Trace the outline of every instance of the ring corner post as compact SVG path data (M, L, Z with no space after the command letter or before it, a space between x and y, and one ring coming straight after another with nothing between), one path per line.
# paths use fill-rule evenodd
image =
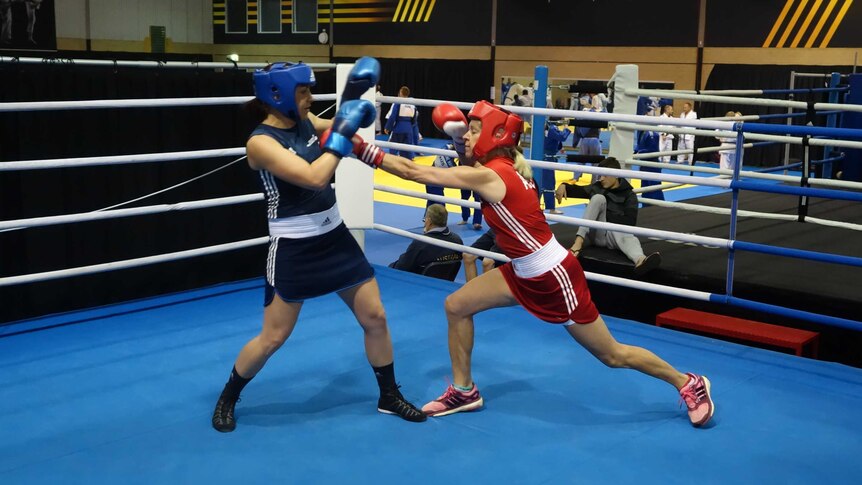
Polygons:
M373 190L374 180L374 170L351 157L342 160L337 167L335 175L335 189L339 212L351 233L364 250L365 230L373 228L374 220ZM338 103L347 81L348 75L354 64L338 64L336 68L336 102ZM367 140L374 140L374 131L373 125L365 128L360 128L357 134ZM373 87L362 95L362 99L374 102L375 91Z
M547 118L545 115L533 114L531 121L530 154L529 158L533 160L544 160L544 135ZM548 66L536 65L534 73L534 78L536 82L536 86L533 93L533 107L540 108L547 108L546 104L548 85ZM542 168L534 177L541 188L542 193L549 189L544 186L545 177L543 175L546 170L553 171L549 169ZM549 190L553 191L555 187L551 186ZM556 183L552 181L552 186Z
M637 96L625 93L629 90L636 90L639 86L639 75L638 66L634 64L617 65L614 75L608 83L613 84L612 95L614 110L614 114L626 114L633 115L637 114ZM615 158L623 163L634 155L634 133L630 130L622 130L612 129L608 156ZM612 128L613 123L609 123L609 128Z

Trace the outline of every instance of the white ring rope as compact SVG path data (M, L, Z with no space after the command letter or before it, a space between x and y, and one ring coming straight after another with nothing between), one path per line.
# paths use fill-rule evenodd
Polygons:
M76 59L64 58L44 58L0 56L0 62L28 64L91 66L120 67L165 68L188 68L192 69L203 68L242 69L261 68L266 67L268 63L247 63L192 61L137 61L115 60ZM307 65L314 69L333 69L338 65L331 63L308 63Z
M242 104L255 98L253 96L232 96L228 97L163 98L98 100L67 101L27 102L16 102L0 103L0 112L61 110L84 109L129 108L178 107L224 105ZM321 94L312 96L315 101L334 101L338 97L334 94Z
M720 247L727 248L731 245L729 240L720 238L708 237L676 232L605 222L551 214L545 214L545 218L552 221L593 228L633 234L638 236L649 237L672 241L688 242L707 247ZM375 190L423 199L469 207L475 207L479 205L475 202L467 203L461 199L442 196L375 184Z
M665 125L687 127L696 127L714 130L732 130L735 123L722 121L694 120L674 118L661 118L643 115L631 115L615 113L582 111L542 108L522 107L507 105L502 108L514 113L526 115L542 115L551 117L568 118L606 122L621 122L642 123L652 125ZM456 102L445 100L441 100L414 98L405 98L385 96L377 96L376 99L385 103L407 103L419 106L433 107L443 103L453 104L461 109L468 110L472 107L474 103L468 102Z
M631 159L624 162L628 165L643 166L657 168L663 168L700 173L718 174L726 176L732 176L734 170L684 165ZM747 170L740 170L740 178L745 178L769 180L794 183L798 185L801 181L801 177L786 175L754 172ZM806 178L807 182L811 185L817 185L829 187L838 187L852 189L862 189L862 182L856 182L830 179Z
M818 73L798 72L792 71L792 75L796 77L820 78L829 78L833 75L830 73ZM839 74L840 78L845 78L849 77L849 74Z
M144 154L70 158L20 161L0 162L0 171L27 170L79 167L89 166L143 163L197 159L245 155L245 146L235 148L228 148L192 151L168 152Z
M374 189L384 192L423 199L446 204L449 204L476 209L480 209L481 205L478 202L459 199L433 194L424 193L406 189L378 184L374 184Z
M710 293L668 286L588 272L584 272L586 279L594 281L631 288L640 289L657 293L683 297L703 301L710 301ZM380 231L428 243L433 245L468 253L508 263L509 259L503 254L486 251L468 246L461 245L413 233L389 226L375 223L373 228Z
M708 95L701 95L671 90L635 89L625 89L623 94L634 96L648 96L675 99L688 99L696 101L701 101L730 104L762 106L783 107L803 109L807 109L809 105L805 102L759 98L753 98L726 96ZM831 103L814 103L812 107L816 110L837 110L855 112L862 112L862 105Z
M760 115L743 115L741 116L731 116L709 117L705 117L700 119L705 119L719 121L734 121L732 120L741 121L755 121L760 120Z
M632 159L640 159L657 158L663 156L667 156L689 154L693 154L695 150L693 149L683 149L681 150L674 150L662 152L655 152L639 153L632 155ZM727 150L734 150L738 147L734 144L723 144L719 146L700 148L697 149L697 153L709 153ZM753 148L755 144L751 143L745 143L742 148Z
M448 249L469 253L503 262L509 262L511 259L502 254L479 249L426 236L413 233L408 231L382 224L374 223L373 229L405 237Z
M684 184L675 183L671 184L662 184L642 187L633 189L633 193L638 194L657 191L663 190L667 190L686 186L691 184Z
M93 211L91 213L107 211L149 198L156 195L166 192L203 178L233 165L246 158L244 154L243 156L228 163L220 166L203 174L199 175L163 189L123 202ZM27 228L25 227L13 227L0 230L0 232L7 232Z
M26 228L82 222L151 214L167 212L189 210L239 204L256 201L265 199L262 193L243 195L184 202L172 204L163 204L133 208L113 210L104 210L74 214L21 219L4 221L0 221L0 230L5 230L11 228L21 229Z
M717 180L713 178L698 177L658 173L606 168L602 167L583 165L572 166L555 162L548 162L529 159L526 161L534 167L556 170L601 175L608 175L632 179L673 182L687 184L703 185L724 188L729 188L730 180ZM377 146L421 153L431 153L449 156L458 156L454 151L438 149L420 146L389 142L377 142Z
M504 106L504 108L515 113L526 115L543 115L553 117L570 118L618 123L613 126L620 129L657 131L669 133L690 134L712 137L736 137L736 131L731 131L737 123L726 121L694 120L675 118L664 118L642 115L627 115L615 113L580 111L539 108ZM432 107L442 103L449 103L468 111L474 103L415 98L404 98L384 96L377 96L376 100L388 103L408 103L420 106ZM755 133L745 133L745 137L752 140L771 141L803 145L803 137L771 135ZM862 149L862 142L828 139L811 138L808 143L813 146L823 146L857 148ZM842 105L836 105L840 111ZM655 129L659 125L662 129Z
M229 251L269 243L270 237L266 236L247 240L140 258L48 272L0 278L0 286L12 285L115 270ZM25 111L141 107L218 105L243 103L253 98L241 96L225 98L176 98L136 100L111 100L23 103L0 103L0 111ZM248 202L263 199L261 193L248 195L113 211L106 210L132 202L127 202L91 213L35 218L29 220L6 221L5 224L19 226L28 221L33 225L43 225L99 219ZM519 114L534 114L588 120L642 123L652 129L656 125L667 126L695 127L684 132L697 134L697 128L716 130L731 130L738 124L726 121L666 119L644 116L521 107L506 107ZM576 223L588 227L629 233L641 236L696 243L711 247L730 247L732 241L727 240L554 215L546 215L547 219L565 223ZM529 160L532 166L549 169L661 181L727 188L731 181L665 174L655 174L586 166L570 169L557 163ZM670 287L615 277L586 273L588 279L623 286L706 301L711 300L709 293ZM376 229L499 260L506 260L505 256L414 234L379 224L373 224ZM83 162L78 166L165 160L146 160L148 156L163 157L168 154L148 154L137 160L129 160L129 156L111 157L90 157L89 161L77 159L0 163L0 170L9 167L11 163L56 162ZM379 96L376 100L391 103L409 103L421 106L432 106L449 101ZM439 199L456 205L476 207L478 203L414 192L399 189L398 193L431 200ZM390 143L390 148L407 148L411 151L440 154L451 156L455 152ZM244 154L244 148L240 152L232 153L217 149L218 155L202 155L195 158ZM336 94L315 95L316 101L335 100ZM140 200L208 175L204 175L135 200ZM456 103L461 109L469 109L473 103ZM820 104L817 109L832 108L831 104ZM763 137L750 139L775 139L795 137ZM828 146L843 146L829 139ZM242 157L212 172L240 161ZM846 105L834 105L841 109L847 110ZM709 132L710 137L723 132ZM374 186L379 190L386 190L390 188ZM120 65L112 61L105 61L112 65ZM731 136L736 136L736 132L727 132ZM73 166L73 163L57 166Z
M638 201L644 204L670 208L723 215L731 215L731 209L676 202L666 201L639 197ZM798 221L799 216L792 214L785 214L769 213L741 210L737 210L737 217L745 217L793 221ZM811 217L806 215L805 222L846 229L862 231L862 224L857 224Z
M0 278L0 287L21 284L38 282L74 276L78 276L90 274L123 269L201 256L250 247L268 243L271 239L268 236L194 249L139 258L67 269Z
M188 250L145 257L68 269L1 278L0 279L0 286L5 286L51 280L60 278L90 274L129 268L165 262L245 248L268 243L271 238L267 236L257 238Z
M593 225L593 221L554 215L546 215L547 219L621 232L626 232L647 237L656 237L669 240L678 238L684 233L650 234L641 234L636 231L629 230L632 226L610 224L609 226ZM374 185L376 190L468 207L479 208L479 203L465 203L461 200L379 185ZM627 164L715 174L719 174L725 177L715 177L724 179L734 174L732 170L690 166L682 167L672 164L633 160L628 160ZM378 142L380 147L411 151L417 151L452 156L455 151L388 142ZM701 183L708 178L700 177L685 177L690 181L683 183L644 187L634 190L635 193L643 193L688 185L713 185ZM585 166L574 167L552 162L527 160L531 166L556 170L590 173ZM742 177L799 183L800 177L747 172L739 172ZM855 182L838 181L829 179L809 179L810 185L836 186L850 188L862 188L862 184ZM813 223L859 231L856 224L817 218L805 217ZM799 216L783 215L775 215L750 211L738 211L740 215L774 219L797 220ZM729 241L714 238L699 242L692 240L687 241L710 247L727 247ZM607 175L620 176L614 173L624 172L638 174L632 178L639 179L641 174L647 174L651 172L636 172L596 167L599 171L595 174L603 175L602 171L608 171ZM677 204L676 208L692 210L696 207L709 207L680 203L668 203ZM713 213L730 214L730 210L714 208L718 211L727 211ZM652 199L638 198L646 204ZM673 181L668 178L659 181Z
M682 134L691 134L699 136L729 138L735 138L738 133L727 131L712 131L693 129L684 129L662 126L658 128L647 124L625 123L616 124L617 129L632 131L640 130L645 131L653 131L665 133ZM782 135L771 135L745 132L743 136L747 139L762 141L772 141L791 144L803 145L803 137L798 137ZM812 146L819 146L842 147L862 149L862 142L856 141L816 138L809 138L809 144Z
M446 156L448 157L457 158L458 154L453 150L443 149L414 145L393 142L383 141L375 141L374 144L378 147L403 151L423 153Z
M533 160L527 160L531 166L545 169L569 171L580 173L588 173L598 175L608 175L621 178L672 182L686 184L702 185L723 188L729 188L731 181L726 179L720 179L709 177L698 177L659 173L635 171L631 170L615 169L585 165L570 166L556 162L548 162Z

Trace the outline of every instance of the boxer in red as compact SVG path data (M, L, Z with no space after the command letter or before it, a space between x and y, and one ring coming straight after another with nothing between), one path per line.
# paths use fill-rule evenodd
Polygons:
M517 147L523 127L523 119L484 101L478 101L466 117L454 105L442 104L433 109L432 117L436 127L451 137L461 160L474 160L479 163L443 169L415 164L409 160L384 153L372 144L362 143L353 150L365 163L403 178L421 183L472 190L480 194L483 213L496 236L496 243L512 261L473 279L446 299L445 306L449 327L449 347L454 381L439 398L426 404L422 409L429 416L440 416L482 408L483 399L471 376L471 358L474 336L473 315L488 309L519 304L542 321L562 325L573 338L607 366L617 368L631 368L665 381L674 386L687 406L690 421L695 426L704 426L714 414L714 405L710 396L710 382L705 376L680 372L648 350L616 342L592 302L583 271L576 257L556 241L540 207L530 167Z

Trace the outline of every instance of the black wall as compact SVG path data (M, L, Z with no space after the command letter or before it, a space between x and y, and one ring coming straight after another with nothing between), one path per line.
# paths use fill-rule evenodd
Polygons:
M0 161L12 161L242 147L253 124L238 105L228 106L50 111L0 114ZM267 230L263 201L233 206L0 232L0 277L43 272L148 256L266 236ZM266 246L144 267L0 288L0 322L130 300L263 275ZM0 221L93 211L159 191L229 163L229 158L22 171L0 171ZM224 96L252 95L251 74L241 70L123 69L84 67L71 64L35 65L0 64L0 102ZM384 60L382 85L388 95L406 82L418 97L472 100L486 98L491 62L459 61ZM124 207L134 207L246 194L260 191L254 175L243 160L208 177ZM316 93L335 92L334 71L317 72ZM428 110L421 115L423 134L434 137ZM313 109L319 113L331 103L316 103Z
M696 46L698 2L693 0L665 0L658 2L635 0L585 0L563 1L558 0L525 2L516 0L498 0L497 45L513 45L613 46Z
M383 94L389 96L397 96L398 90L403 84L411 89L411 97L427 99L446 99L454 101L473 101L489 98L489 86L493 84L493 68L490 61L458 60L394 59L381 58L381 85ZM419 107L420 132L424 136L437 137L438 133L431 122L431 108ZM383 117L389 111L389 105L384 104L381 109ZM352 62L356 59L336 59L335 62Z
M237 105L230 106L57 111L0 114L0 160L9 161L241 147L252 124ZM0 277L56 270L178 251L266 235L263 202L217 208L0 232ZM0 288L0 322L115 302L262 275L265 247L256 248L133 269ZM108 166L21 171L0 171L0 220L78 213L100 209L172 186L230 162L228 158ZM94 68L69 65L26 65L0 64L0 101L32 101L252 95L249 72L240 71L129 69ZM178 202L258 192L256 182L244 161L208 177L126 207ZM324 73L317 78L325 91L334 90L334 82Z

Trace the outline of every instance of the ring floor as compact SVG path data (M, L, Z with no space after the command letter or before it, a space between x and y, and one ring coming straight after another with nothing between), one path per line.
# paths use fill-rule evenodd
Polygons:
M253 280L24 322L0 329L0 389L0 484L49 483L435 483L463 478L472 483L820 483L852 483L862 472L862 423L855 417L862 404L862 369L806 359L608 317L609 328L621 342L647 347L681 369L702 372L711 378L717 413L708 429L692 429L672 387L633 371L607 369L571 340L560 327L543 324L518 307L492 310L477 317L473 374L487 402L484 409L414 424L376 412L376 384L363 352L362 333L346 306L334 294L306 302L294 335L247 388L237 409L238 429L231 434L219 434L209 426L212 407L240 347L259 330L262 314L262 281ZM443 301L459 285L377 266L377 272L395 346L397 375L406 396L420 405L443 391L449 371Z

